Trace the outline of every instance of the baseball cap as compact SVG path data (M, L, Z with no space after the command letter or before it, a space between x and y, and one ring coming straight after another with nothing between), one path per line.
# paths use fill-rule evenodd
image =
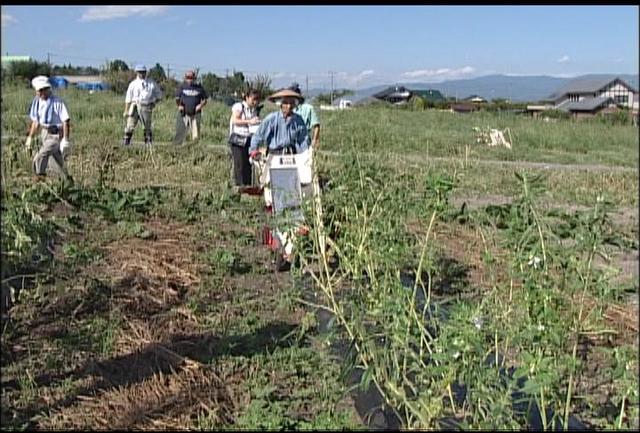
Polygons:
M52 86L51 85L47 76L40 75L42 76L36 76L36 77L32 79L32 85L36 91L38 91L44 88L49 88Z

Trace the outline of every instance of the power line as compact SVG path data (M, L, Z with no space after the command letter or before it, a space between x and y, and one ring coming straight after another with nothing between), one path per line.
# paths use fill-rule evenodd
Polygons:
M168 77L171 73L178 74L195 69L195 65L188 65L180 63L175 63L164 59L160 61L152 61L148 59L133 59L126 56L112 56L106 58L91 57L49 52L47 54L47 61L49 64L56 63L62 64L71 63L70 61L93 61L98 66L90 66L92 67L99 68L116 59L122 60L128 65L132 66L136 63L143 63L151 65L159 64L163 64L167 65L167 73ZM229 67L207 68L197 67L203 73L213 73L219 76L229 76L230 71L241 72L246 76L254 76L262 74L272 77L284 73L279 71L239 70ZM313 81L314 85L318 85L322 82L316 78L326 77L326 73L308 72L294 72L288 71L286 75L271 78L275 80L295 79L297 77L305 77L307 92L309 85L309 81ZM332 89L333 83L336 72L330 72Z

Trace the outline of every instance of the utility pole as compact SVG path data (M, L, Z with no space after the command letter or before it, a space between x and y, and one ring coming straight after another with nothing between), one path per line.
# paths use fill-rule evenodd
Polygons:
M49 68L51 68L50 54L48 51L47 56L47 63Z
M331 105L333 105L333 99L334 85L334 81L333 79L335 72L329 71L329 73L331 77L331 90L330 97Z
M306 75L306 89L305 94L308 96L309 89L308 84L309 86L308 81L308 75Z
M167 68L166 77L169 78L170 78L170 65L171 64L167 63Z

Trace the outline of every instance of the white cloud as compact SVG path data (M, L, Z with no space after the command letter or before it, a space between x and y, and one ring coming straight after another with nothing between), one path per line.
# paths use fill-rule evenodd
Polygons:
M561 73L557 74L545 72L533 71L532 72L522 73L503 73L503 75L510 77L520 77L541 76L545 76L559 78L572 78L581 75L585 75L585 73Z
M194 20L187 20L185 23L186 26L188 27L192 26L194 22L192 21Z
M548 76L559 78L572 78L576 77L580 75L585 75L582 73L565 73L563 74L548 74Z
M16 18L11 15L3 13L1 15L1 25L3 26L7 26L14 23L17 23L18 21Z
M442 80L457 78L461 76L471 74L475 72L475 68L468 66L464 66L464 67L456 69L447 68L431 69L408 71L401 74L402 77L406 79L419 79Z
M569 61L570 59L570 57L566 55L564 55L556 61L559 63L565 63Z
M139 15L146 16L162 14L168 9L168 6L92 6L87 9L80 18L80 21L96 21L123 18L135 15Z
M370 80L375 74L375 70L365 70L352 77L347 78L347 81L350 85L350 87L356 86L362 81L366 79Z
M275 72L271 77L272 79L289 78L296 78L297 76L298 75L294 73L280 72Z
M305 87L308 79L309 88L316 86L329 89L331 86L331 72L292 73L282 72L270 73L271 80L274 87L288 86L293 81L299 83L301 87ZM364 83L365 87L374 81L381 78L379 73L370 69L354 73L343 71L333 71L333 84L335 89L350 88L358 88Z

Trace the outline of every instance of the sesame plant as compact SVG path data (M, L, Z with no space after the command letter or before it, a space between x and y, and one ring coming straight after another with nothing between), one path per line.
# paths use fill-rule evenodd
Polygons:
M474 212L470 220L485 240L485 264L492 274L492 285L480 291L471 299L456 299L446 305L433 296L432 278L437 272L433 229L438 221L453 222L448 198L459 176L426 175L421 183L415 176L371 162L364 164L359 157L351 155L333 181L336 185L307 211L313 222L313 246L308 256L319 256L321 267L310 272L321 297L320 307L333 315L349 345L351 368L362 370L361 387L373 386L408 428L438 428L446 425L472 429L566 428L577 421L579 401L575 391L585 369L578 350L585 338L611 332L601 319L610 283L607 274L593 265L596 254L606 256L605 245L613 242L609 202L599 195L592 209L570 220L571 230L558 221L557 213L541 210L536 202L545 189L545 177L524 172L515 173L521 192L499 213ZM637 358L617 356L611 380L620 382L617 425L632 421L629 402L638 400L630 384L632 370L637 367ZM425 228L422 239L411 238L405 229L408 217L419 217ZM499 262L492 254L487 226L494 228L495 243L509 254ZM409 271L414 283L407 286L400 274Z

